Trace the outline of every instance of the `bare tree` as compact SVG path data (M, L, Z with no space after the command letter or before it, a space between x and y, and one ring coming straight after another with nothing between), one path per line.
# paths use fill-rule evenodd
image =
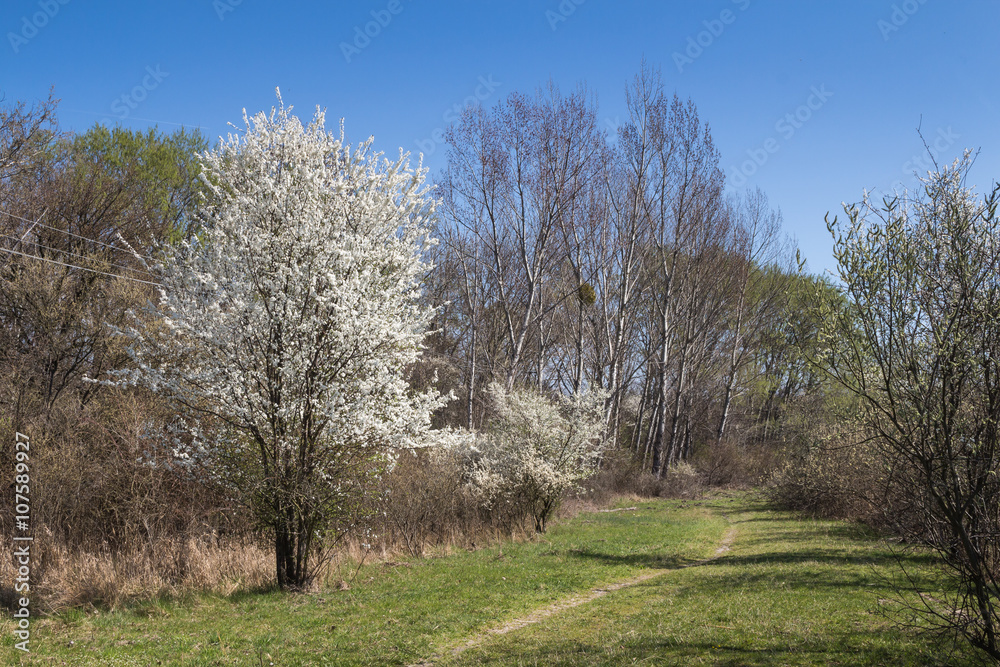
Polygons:
M467 237L473 254L465 256L488 274L495 306L485 309L499 319L505 340L502 363L498 367L504 386L511 388L518 379L542 387L547 385L548 360L556 333L553 315L585 282L582 264L584 241L575 227L586 216L584 198L599 169L604 140L596 124L596 115L583 88L564 98L552 84L533 99L516 93L489 112L477 106L466 110L458 124L449 131L450 161L444 180L446 211L454 227ZM575 280L561 280L561 274L568 261ZM576 270L568 257L570 244L576 249Z
M443 186L449 243L461 278L465 390L469 398L464 422L471 426L476 389L496 379L507 389L518 383L570 393L592 386L605 389L607 435L617 443L623 437L655 474L690 456L697 446L721 442L731 422L735 403L756 364L756 324L770 314L787 261L779 232L780 216L769 209L763 194L753 193L737 206L723 196L724 179L708 125L701 122L694 103L666 95L659 72L645 65L627 90L629 118L611 144L596 125L596 108L582 89L563 97L551 86L530 99L516 93L491 110L470 107L448 134L451 150Z
M766 319L782 301L787 302L788 293L783 282L784 273L791 270L788 245L782 236L780 213L771 209L763 192L757 189L746 193L742 199L732 203L733 235L731 251L736 262L734 292L729 324L725 339L728 350L722 390L722 400L716 438L717 442L722 442L729 424L730 412L734 396L739 390L737 383L744 369L750 365L758 348L753 334L764 329Z
M644 264L649 285L655 360L650 369L657 378L650 384L653 394L650 433L647 446L651 453L653 473L659 475L665 467L686 456L690 448L690 426L685 409L697 369L697 346L705 344L705 329L697 325L716 308L700 296L715 277L708 265L720 243L725 239L728 222L722 202L723 177L708 125L702 126L693 102L684 103L676 96L668 102L658 73L644 69L636 83L630 101L633 116L644 120L644 128L631 128L626 136L632 137L631 154L644 160L636 171L645 177L637 185L641 201L641 214L649 227L649 246ZM645 145L634 143L641 136Z

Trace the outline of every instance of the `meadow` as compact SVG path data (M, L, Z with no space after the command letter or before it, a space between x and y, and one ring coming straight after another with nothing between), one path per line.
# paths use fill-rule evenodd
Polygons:
M297 594L271 590L241 591L228 596L200 594L143 603L119 610L67 611L34 623L31 656L20 656L20 665L600 665L655 664L701 665L961 665L972 659L895 624L897 558L901 557L927 593L935 590L931 557L899 554L865 529L843 522L811 519L770 508L750 495L720 494L697 500L622 500L610 511L585 512L553 526L547 534L530 541L343 568L344 579L311 593ZM1 650L17 662L9 621L3 621Z

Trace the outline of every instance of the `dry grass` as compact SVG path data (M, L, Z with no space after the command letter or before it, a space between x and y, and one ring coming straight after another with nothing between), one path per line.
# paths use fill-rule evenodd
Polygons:
M32 601L41 612L50 613L73 607L97 607L114 609L135 601L167 596L176 596L195 590L229 594L237 590L267 587L273 583L274 560L270 552L251 542L220 542L206 538L163 539L151 547L112 553L77 551L36 539L32 561ZM10 544L0 544L0 580L13 583L14 571ZM13 602L14 592L11 585L4 585L0 592L0 601L8 605Z

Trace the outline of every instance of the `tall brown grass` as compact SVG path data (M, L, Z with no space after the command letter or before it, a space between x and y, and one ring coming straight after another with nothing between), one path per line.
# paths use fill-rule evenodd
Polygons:
M274 560L269 551L252 542L218 542L208 538L166 538L146 548L101 553L84 550L75 550L36 537L32 550L31 569L31 601L40 612L51 613L74 607L118 608L136 601L168 596L178 596L191 591L209 591L227 595L239 590L267 588L273 580ZM14 580L13 555L9 545L5 543L0 547L0 579L4 582L0 595L6 606L12 606L15 596L13 586L6 583Z

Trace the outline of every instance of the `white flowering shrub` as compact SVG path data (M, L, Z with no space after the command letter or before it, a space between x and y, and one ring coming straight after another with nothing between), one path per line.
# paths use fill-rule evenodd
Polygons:
M420 169L412 170L403 156L391 162L371 150L371 139L352 148L326 130L320 109L306 127L283 106L244 120L246 128L199 158L212 196L200 212L200 235L167 251L161 295L151 326L131 329L136 370L121 374L127 381L140 382L174 399L194 421L208 416L225 425L223 436L206 449L193 448L189 455L207 458L217 474L242 491L257 519L274 534L279 585L299 588L312 578L308 559L317 539L358 499L361 477L381 474L392 461L391 451L422 444L430 426L430 413L445 400L434 392L413 395L403 373L418 357L431 310L418 304L420 278L427 268L421 256L430 242L426 225L433 209Z
M565 492L578 487L579 483L595 473L604 447L604 409L606 393L593 391L553 400L536 391L524 389L509 391L494 383L489 390L495 415L489 431L478 435L466 454L468 482L488 506L522 507L533 518L536 531L544 532L547 520Z

